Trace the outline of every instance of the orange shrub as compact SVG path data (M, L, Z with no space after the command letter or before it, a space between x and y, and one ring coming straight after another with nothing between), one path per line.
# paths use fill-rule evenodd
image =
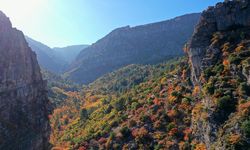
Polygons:
M205 144L201 143L199 144L197 144L195 148L195 150L206 150L206 148Z
M183 131L184 135L184 140L187 141L189 140L189 137L192 131L190 128L187 128Z
M245 47L244 46L240 44L241 45L237 45L239 46L234 50L237 52L238 52L242 51Z
M198 95L200 92L200 87L197 85L196 85L193 90L192 94L194 95Z
M145 138L148 134L148 130L144 127L140 127L142 128L137 129L139 128L133 130L132 132L132 136L136 138L137 139L141 139Z
M169 110L167 114L170 118L174 118L178 115L177 111L172 109L173 110Z
M226 67L230 65L230 62L229 61L225 59L224 61L223 59L223 65Z
M236 144L240 141L240 137L242 137L238 134L234 134L230 135L228 140L230 143L231 144Z
M199 104L196 104L192 111L192 117L196 118L196 119L200 117L201 116L202 108L203 110L203 105L201 103L197 103Z
M249 114L250 106L250 101L239 105L238 110L241 116L245 116Z

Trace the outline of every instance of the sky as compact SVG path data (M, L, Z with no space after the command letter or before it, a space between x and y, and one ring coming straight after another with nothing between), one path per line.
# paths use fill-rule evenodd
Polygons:
M213 5L223 0L0 0L0 10L4 12L10 19L14 27L15 27L24 32L24 34L51 47L62 47L70 45L83 44L91 44L97 41L116 28L126 26L128 25L133 26L141 25L165 20L189 13L200 12L208 7Z

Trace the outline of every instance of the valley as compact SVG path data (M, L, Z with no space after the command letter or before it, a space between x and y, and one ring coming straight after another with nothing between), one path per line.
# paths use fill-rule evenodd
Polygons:
M159 22L131 27L127 26L115 29L99 40L90 45L86 44L52 48L25 35L13 27L8 17L0 10L0 143L0 149L8 150L112 150L247 150L250 146L250 7L250 0L232 0L219 2L214 6L210 6L201 13L192 13Z

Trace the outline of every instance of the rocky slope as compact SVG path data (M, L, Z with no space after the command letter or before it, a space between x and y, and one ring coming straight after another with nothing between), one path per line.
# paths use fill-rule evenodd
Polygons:
M203 93L201 105L207 110L206 113L208 118L205 122L204 119L193 119L193 127L194 139L205 144L208 150L216 147L216 149L224 149L240 147L238 142L233 147L228 147L229 144L225 141L227 135L229 137L232 135L241 135L243 132L240 127L244 119L244 116L239 117L239 113L236 112L237 104L245 102L248 98L249 93L243 94L237 93L235 89L242 90L243 84L246 90L249 86L249 73L250 69L249 65L250 27L250 1L246 0L240 1L234 0L222 3L218 3L216 6L208 8L207 10L202 13L200 21L189 43L188 56L189 56L192 68L192 80L194 85L200 88L209 87L213 86L222 91L215 93L213 92ZM247 143L243 137L242 142L238 139L243 145ZM222 134L218 135L220 130L224 133ZM218 99L218 96L224 98ZM216 146L212 145L217 142ZM223 84L220 83L222 79ZM222 105L224 109L221 109ZM233 119L238 119L238 121Z
M191 35L196 24L201 14L190 14L182 16L169 20L157 23L134 27L129 27L129 26L116 29L106 36L92 45L82 51L77 58L71 65L65 75L69 77L68 78L81 83L87 84L93 81L99 77L107 73L128 65L131 64L152 64L157 63L170 58L174 56L183 55L182 47Z
M48 120L48 103L46 86L46 82L42 78L39 66L37 62L35 53L31 51L26 41L22 32L12 27L11 23L7 17L1 12L0 13L0 63L0 149L10 150L17 149L31 149L29 150L38 149L47 149L49 145L48 142L49 131L50 131Z

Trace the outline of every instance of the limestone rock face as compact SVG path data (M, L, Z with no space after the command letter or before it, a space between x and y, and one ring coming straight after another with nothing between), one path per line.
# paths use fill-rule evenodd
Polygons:
M46 82L42 78L39 66L37 62L35 53L29 48L22 32L13 28L9 19L0 11L0 149L47 149L49 145L48 144L49 127L48 118L48 102L46 86Z
M200 81L198 80L202 70L208 66L206 65L213 64L207 58L206 56L209 52L212 55L216 56L219 50L211 46L211 39L213 38L213 34L218 31L224 31L231 30L235 28L248 27L250 26L250 1L246 0L238 1L239 0L227 1L229 2L219 3L215 7L210 7L202 13L200 20L197 26L189 44L189 49L188 54L190 58L192 66L192 75L194 83L195 84Z

